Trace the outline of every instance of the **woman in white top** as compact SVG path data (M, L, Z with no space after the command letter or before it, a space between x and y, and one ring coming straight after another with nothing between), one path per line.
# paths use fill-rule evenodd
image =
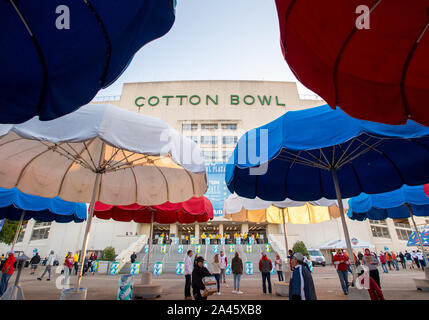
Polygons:
M283 273L282 268L282 261L278 253L276 256L275 264L275 268L277 272L279 280L280 281L284 281Z
M220 295L220 273L221 271L220 267L219 254L216 254L213 259L212 264L212 274L215 278L217 283L217 295Z

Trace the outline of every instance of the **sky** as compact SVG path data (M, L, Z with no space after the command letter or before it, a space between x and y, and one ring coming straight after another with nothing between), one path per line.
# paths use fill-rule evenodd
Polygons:
M280 44L280 36L277 13L274 0L178 0L176 11L176 20L170 31L162 37L151 42L139 50L131 63L118 80L109 87L99 92L97 96L107 96L120 95L123 83L132 82L189 80L255 80L278 81L297 81L299 94L312 94L312 92L299 83L289 68L282 54Z

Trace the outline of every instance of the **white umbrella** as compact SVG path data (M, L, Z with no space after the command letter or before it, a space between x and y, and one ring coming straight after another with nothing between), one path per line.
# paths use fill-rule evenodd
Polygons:
M0 187L7 188L17 187L21 192L44 197L59 197L67 201L91 203L80 260L80 269L76 292L78 292L82 273L82 263L84 259L92 220L95 201L116 205L127 205L135 203L142 205L158 205L168 201L174 203L186 201L194 196L201 197L207 189L206 171L200 148L191 140L185 137L162 120L145 116L110 105L87 105L70 114L51 121L41 121L36 117L22 124L8 125L0 125Z
M323 198L316 201L304 202L306 201L296 201L288 199L278 202L265 201L257 197L253 199L244 198L239 196L234 192L224 201L224 216L235 221L254 220L258 222L283 223L286 254L287 255L289 249L287 240L286 221L302 224L316 223L328 221L332 218L337 218L340 216L338 206L338 201ZM348 209L348 202L343 200L344 207ZM296 208L296 210L288 210L285 215L285 208Z

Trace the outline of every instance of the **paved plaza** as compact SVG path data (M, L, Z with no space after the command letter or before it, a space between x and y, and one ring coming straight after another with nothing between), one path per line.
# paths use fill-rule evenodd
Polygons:
M429 291L417 291L412 278L424 278L424 273L419 270L401 270L399 271L392 271L387 274L381 273L381 282L384 296L386 300L429 300ZM208 298L212 300L258 300L262 299L279 300L285 300L289 298L273 295L263 295L261 287L261 275L257 273L252 276L243 275L241 282L241 289L245 294L239 295L231 293L233 284L232 275L227 276L227 286L221 285L221 296L214 295ZM20 284L27 300L59 300L62 291L56 287L60 274L55 274L49 282L46 277L40 282L36 278L44 268L38 268L36 275L30 275L28 269L24 269L21 278ZM342 293L339 280L335 270L332 266L314 268L313 276L317 294L319 300L347 300L347 296ZM119 276L101 275L84 275L81 285L88 288L87 300L116 300L119 280ZM161 283L164 291L163 295L157 299L174 300L182 300L184 293L184 277L173 274L165 274L158 277L154 277L154 281ZM13 285L15 279L15 274L8 284ZM273 275L271 281L277 281L277 275ZM134 281L140 281L140 276L135 276ZM76 276L72 276L72 285L75 281Z

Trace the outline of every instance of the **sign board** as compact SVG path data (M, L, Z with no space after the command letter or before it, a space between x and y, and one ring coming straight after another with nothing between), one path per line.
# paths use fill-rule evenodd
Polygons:
M205 195L212 203L214 212L214 216L223 216L223 208L224 202L228 197L231 194L228 189L225 182L225 174L226 162L208 162L207 167L208 189Z

